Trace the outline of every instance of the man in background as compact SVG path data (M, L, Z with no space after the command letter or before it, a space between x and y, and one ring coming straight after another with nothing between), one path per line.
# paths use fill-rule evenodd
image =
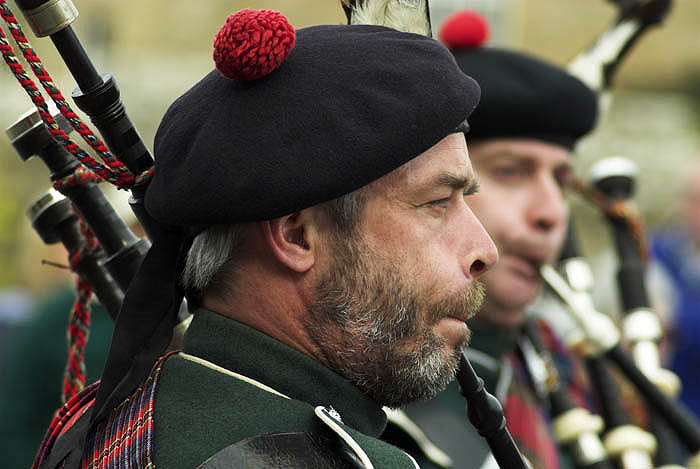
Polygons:
M569 213L565 198L572 172L571 154L578 140L593 129L597 112L597 96L580 81L562 70L534 57L518 52L449 42L460 68L476 78L482 88L482 99L470 120L470 155L480 180L480 192L468 202L498 246L500 262L485 275L486 297L477 317L468 323L473 333L467 355L488 389L503 405L509 428L520 448L536 468L554 469L568 466L567 458L556 446L544 403L536 393L520 345L523 339L522 326L528 319L525 311L542 290L539 265L556 261L566 233ZM405 412L425 433L427 440L405 438L407 434L391 426L386 438L406 448L412 448L422 467L482 467L474 461L485 461L488 467L488 450L482 439L480 451L472 443L479 440L465 415L465 401L458 391L458 384L454 382L431 402L409 405ZM565 383L570 384L581 377L580 370L546 328L543 335L554 349ZM475 37L468 32L456 33L448 28L461 23L448 20L441 32L442 38Z

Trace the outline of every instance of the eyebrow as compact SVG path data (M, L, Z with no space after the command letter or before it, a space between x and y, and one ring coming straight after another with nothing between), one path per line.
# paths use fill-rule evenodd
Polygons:
M465 195L471 195L475 193L479 190L479 182L475 176L465 177L467 176L459 176L449 173L442 173L437 178L433 186L446 186L454 190L462 190Z
M508 150L501 150L489 156L487 164L498 164L498 157L509 159L516 163L521 164L525 163L530 165L532 162L532 157L529 155L507 149ZM573 166L569 160L562 162L553 169L556 171L564 170L573 172Z

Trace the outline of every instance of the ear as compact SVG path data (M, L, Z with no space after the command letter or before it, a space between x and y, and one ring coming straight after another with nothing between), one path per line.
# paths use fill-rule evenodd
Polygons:
M315 264L316 227L309 208L286 216L262 222L262 228L267 243L278 260L292 270L300 273L308 271Z

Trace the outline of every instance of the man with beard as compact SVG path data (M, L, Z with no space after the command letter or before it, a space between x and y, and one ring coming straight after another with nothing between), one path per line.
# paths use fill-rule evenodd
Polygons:
M91 412L67 410L78 419L50 452L53 441L45 441L38 459L55 468L68 453L69 467L84 454L107 465L115 453L160 467L237 467L416 467L406 453L377 439L387 422L382 406L401 406L415 399L432 397L454 378L459 352L469 336L465 321L478 309L482 296L477 279L498 259L495 246L467 204L478 188L463 133L479 95L479 86L459 69L449 51L433 39L377 26L316 26L294 32L278 12L244 10L229 18L214 42L217 68L169 107L155 139L156 172L146 192L146 210L169 230L154 242L129 290L115 330L112 349ZM181 352L159 358L161 347L149 355L155 343L166 344L173 316L178 281L187 289L190 307L196 309ZM60 446L80 429L88 427L85 451ZM245 38L256 36L271 41L260 49ZM64 431L61 422L55 423L54 434ZM87 401L94 396L84 392L78 400Z
M529 55L500 49L480 47L463 48L461 43L450 44L459 67L478 81L482 89L481 103L470 118L470 157L480 181L480 192L470 199L469 204L494 240L499 250L500 262L483 277L486 290L485 300L475 319L469 322L473 337L466 354L489 391L498 397L503 406L509 429L521 450L537 469L552 469L573 467L568 455L555 445L546 405L528 371L528 365L538 361L529 351L522 332L528 307L536 298L543 285L538 272L539 265L555 262L567 231L568 211L565 196L571 173L570 154L578 139L593 129L597 111L597 96L576 78L553 66ZM384 438L412 452L424 467L496 467L485 444L474 437L475 432L466 419L464 398L459 394L457 383L453 383L430 402L409 405L402 413L390 415L399 427L392 426ZM551 348L565 384L576 390L585 388L579 363L572 359L546 326L541 323L544 338ZM457 15L447 20L441 31L441 37L473 37L470 31L450 29L465 24L476 25L475 21L463 21ZM583 404L583 394L577 394L577 404Z

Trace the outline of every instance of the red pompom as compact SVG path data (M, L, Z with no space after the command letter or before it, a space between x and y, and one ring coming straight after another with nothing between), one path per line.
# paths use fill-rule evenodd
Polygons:
M485 18L480 14L471 10L463 10L449 16L443 23L439 32L439 38L446 46L453 50L462 50L474 48L481 46L488 39L489 33L489 25Z
M267 75L276 69L287 57L294 46L296 37L294 29L281 13L269 10L258 10L244 9L228 17L225 24L217 34L214 43L214 50L213 57L218 71L226 77L236 80L252 80Z

